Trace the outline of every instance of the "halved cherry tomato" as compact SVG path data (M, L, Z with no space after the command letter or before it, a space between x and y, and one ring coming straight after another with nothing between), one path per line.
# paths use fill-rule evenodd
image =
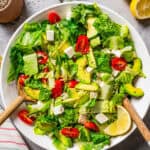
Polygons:
M71 82L70 80L68 84L69 88L73 88L77 85L75 84L78 84L78 81L74 80L71 80Z
M99 130L98 126L93 122L89 121L88 121L84 123L85 128L86 128L93 131L98 132Z
M26 110L25 109L21 110L18 114L18 117L25 123L29 125L32 125L34 122L35 118L33 117L28 117L29 112Z
M48 56L46 52L39 50L37 51L36 52L38 59L38 63L41 64L46 64L48 60Z
M43 72L47 73L48 71L49 73L49 68L47 67L46 66L43 70Z
M77 37L79 38L77 40L75 50L76 48L76 52L81 52L83 54L87 54L89 51L89 46L90 48L89 41L89 40L87 36L85 35L81 35Z
M47 84L48 80L48 78L43 78L45 77L41 78L41 82L45 84Z
M54 24L60 21L62 19L60 17L56 12L52 11L48 13L48 19L51 24Z
M65 129L64 127L61 131L61 133L65 136L72 138L78 138L79 134L79 130L77 128L73 128L69 127L71 128L67 127Z
M124 70L127 64L126 60L123 58L119 57L115 57L113 58L112 58L111 62L111 66L116 70L120 71Z
M29 76L24 74L20 74L22 75L19 75L18 81L21 86L24 86L25 82L26 79L30 77Z
M55 80L55 86L52 90L52 97L54 98L58 97L63 93L64 81L62 79L59 79Z

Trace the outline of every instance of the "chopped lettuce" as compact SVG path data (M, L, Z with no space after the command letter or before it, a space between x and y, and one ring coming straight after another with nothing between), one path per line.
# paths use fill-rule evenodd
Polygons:
M50 90L46 88L42 88L40 89L39 100L44 101L45 101L49 100L50 96Z

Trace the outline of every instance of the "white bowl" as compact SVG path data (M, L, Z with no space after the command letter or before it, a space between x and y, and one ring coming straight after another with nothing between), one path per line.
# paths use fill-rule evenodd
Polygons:
M58 12L61 16L61 17L65 17L67 12L71 9L71 7L80 3L88 4L92 4L91 3L85 2L69 2L67 3L59 4L51 6L36 13L25 21L17 30L13 35L8 43L6 50L5 48L4 58L2 64L0 80L0 90L2 98L3 103L5 107L14 99L17 97L17 91L15 83L14 83L10 85L7 84L7 78L8 70L10 63L9 56L9 52L10 48L15 41L16 38L19 34L20 33L25 22L28 22L39 21L47 18L47 12L51 10L54 10ZM145 94L140 100L132 99L132 103L139 114L142 118L144 117L148 109L149 105L150 96L149 92L150 86L150 71L149 67L150 63L150 58L148 52L148 51L145 46L145 45L140 36L132 25L126 20L118 14L110 9L106 7L102 6L100 6L102 10L106 13L115 21L121 24L127 24L131 32L135 45L138 56L142 59L143 63L143 70L147 77L146 80L142 78L138 80L137 86L141 87L144 90ZM12 118L16 127L20 130L20 132L33 142L40 146L40 147L51 150L54 150L55 148L52 144L52 140L51 140L46 136L39 136L34 134L33 129L33 128L25 124L19 120L16 116L17 113L20 108L12 115ZM110 147L109 148L115 145L124 140L134 131L135 127L135 125L133 125L133 126L129 133L123 136L112 138ZM74 146L74 147L69 150L75 150L80 149L76 146ZM20 107L24 107L23 105Z

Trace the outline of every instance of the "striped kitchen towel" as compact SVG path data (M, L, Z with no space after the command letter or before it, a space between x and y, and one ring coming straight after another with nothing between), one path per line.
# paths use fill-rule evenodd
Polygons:
M29 150L27 146L22 138L14 126L9 119L3 123L0 127L0 150ZM0 112L2 112L2 108L0 104Z

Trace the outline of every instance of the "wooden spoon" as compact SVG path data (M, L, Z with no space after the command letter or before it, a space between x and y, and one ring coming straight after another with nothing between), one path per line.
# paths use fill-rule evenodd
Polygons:
M4 110L5 111L1 113L0 116L0 125L15 111L19 106L21 104L25 101L31 102L35 102L37 101L26 95L26 93L24 91L23 87L18 83L17 85L19 96L9 104L9 106Z
M137 126L137 127L139 130L141 134L145 140L150 146L150 131L146 125L140 117L130 102L127 97L123 100L123 104L125 108L126 108L130 115L132 119L135 123Z

